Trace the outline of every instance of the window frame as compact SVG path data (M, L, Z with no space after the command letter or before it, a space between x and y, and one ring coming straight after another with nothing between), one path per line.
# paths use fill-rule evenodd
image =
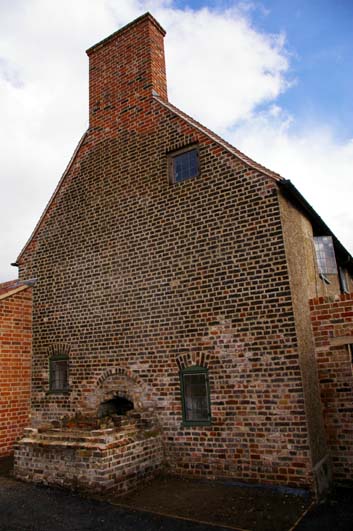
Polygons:
M200 176L200 152L198 144L193 144L172 152L168 154L168 170L169 182L173 184L179 184L196 178ZM174 169L175 167L175 159L180 156L191 151L195 151L197 156L197 174L178 181L177 182Z
M334 242L332 236L327 234L325 235L314 236L314 245L316 257L316 261L319 274L320 278L326 282L328 280L327 276L337 276L339 272ZM329 266L328 268L325 266ZM330 283L329 281L326 283Z
M209 380L209 375L207 367L197 366L190 366L180 370L179 374L180 382L181 395L182 411L182 426L209 426L212 424L211 401L210 385ZM200 373L205 375L206 391L206 395L208 410L208 418L200 420L188 420L186 417L186 406L184 384L184 375L190 375L200 374Z
M64 354L60 355L52 355L49 359L49 394L64 394L69 392L69 356ZM54 371L55 371L54 366L55 362L59 361L66 361L66 375L67 373L66 382L66 386L59 389L53 388L53 384L55 380Z

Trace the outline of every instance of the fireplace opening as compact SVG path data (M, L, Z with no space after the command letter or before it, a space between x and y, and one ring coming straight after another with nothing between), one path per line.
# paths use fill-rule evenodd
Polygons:
M125 398L117 396L112 399L102 402L99 407L98 412L98 418L115 415L126 415L126 413L134 408L133 402Z

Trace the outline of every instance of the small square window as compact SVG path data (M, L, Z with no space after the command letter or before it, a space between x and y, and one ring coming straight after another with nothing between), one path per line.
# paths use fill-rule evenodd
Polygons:
M182 370L180 374L182 397L183 419L185 425L207 425L211 423L210 393L209 389L208 372L206 368L200 367L192 367Z
M68 357L52 357L50 360L50 391L55 392L64 392L68 390Z
M194 148L170 155L170 178L172 182L177 183L190 178L197 177L199 174L199 158L198 149Z

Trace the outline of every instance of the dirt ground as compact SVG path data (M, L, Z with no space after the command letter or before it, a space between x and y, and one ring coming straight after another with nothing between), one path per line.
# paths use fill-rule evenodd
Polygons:
M330 496L325 502L312 506L310 497L301 491L242 486L227 482L185 480L169 477L160 477L125 497L105 496L98 499L65 490L24 483L12 478L12 460L0 460L0 531L112 531L225 531L230 529L244 531L353 531L353 489L342 488L333 490Z
M277 489L260 487L240 486L231 482L224 482L192 480L170 477L159 477L129 495L122 497L109 496L109 500L126 508L136 509L169 516L175 516L215 525L252 531L287 531L292 528L309 506L311 502L309 495L303 491L295 491L291 489Z

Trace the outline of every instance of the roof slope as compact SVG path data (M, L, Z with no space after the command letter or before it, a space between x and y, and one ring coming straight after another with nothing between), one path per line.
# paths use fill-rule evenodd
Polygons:
M14 280L8 281L0 284L0 300L4 299L27 288L32 286L35 284L35 280L19 281L21 280L16 279Z

